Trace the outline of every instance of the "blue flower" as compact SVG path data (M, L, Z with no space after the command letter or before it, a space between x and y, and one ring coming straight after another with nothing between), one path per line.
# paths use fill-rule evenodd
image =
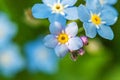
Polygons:
M27 55L28 63L28 67L31 72L36 72L40 71L44 73L51 74L55 73L57 70L58 64L58 60L53 50L45 47L43 43L41 38L39 39L38 39L35 41L29 43L25 45L25 51Z
M74 20L78 19L77 7L72 6L78 1L76 0L43 0L41 1L45 4L41 4L39 3L35 4L32 8L32 13L35 18L42 18L40 19L45 18L49 18L49 20L51 23L55 21L61 22L62 23L66 23L66 19L70 20Z
M76 37L76 35L78 31L78 27L76 23L74 22L71 23L67 25L67 27L62 26L60 23L56 22L52 23L51 22L50 29L51 34L47 35L44 40L45 40L45 44L47 47L54 48L55 50L55 54L56 52L57 56L61 57L65 56L65 55L68 51L72 51L80 49L83 45L82 40L78 37Z
M82 5L81 4L78 8L78 12L79 18L83 23L84 28L87 36L91 38L94 38L95 37L97 33L102 37L106 39L112 40L114 37L114 35L112 29L111 30L110 25L112 25L116 22L118 17L116 16L118 15L113 14L115 13L103 8L98 0L86 0L86 6Z
M15 24L9 20L7 15L1 12L0 13L0 47L5 45L5 44L9 43L16 34L17 30L17 28Z
M13 44L11 44L7 45L5 48L5 46L1 48L0 49L0 70L2 74L9 77L10 76L12 76L16 74L17 72L22 70L24 66L24 61L20 54L20 52L18 46Z

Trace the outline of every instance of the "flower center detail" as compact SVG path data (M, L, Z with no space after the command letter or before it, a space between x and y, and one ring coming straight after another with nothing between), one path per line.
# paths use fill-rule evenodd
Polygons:
M68 42L69 38L67 34L63 33L59 34L57 39L59 43L64 44L67 42Z
M92 23L96 25L100 25L101 23L101 19L98 15L94 14L91 16L91 19Z
M58 3L57 3L53 5L52 10L54 13L62 13L64 10L64 6L62 4Z

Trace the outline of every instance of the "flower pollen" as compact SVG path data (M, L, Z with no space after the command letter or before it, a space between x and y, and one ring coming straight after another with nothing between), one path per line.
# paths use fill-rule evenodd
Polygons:
M59 34L57 39L60 44L64 44L68 42L69 38L67 34L63 33L62 33L60 34Z
M98 15L94 14L91 16L91 22L96 25L100 25L101 23L101 19Z
M52 8L53 13L63 13L64 11L64 6L62 5L63 4L57 3L53 5Z

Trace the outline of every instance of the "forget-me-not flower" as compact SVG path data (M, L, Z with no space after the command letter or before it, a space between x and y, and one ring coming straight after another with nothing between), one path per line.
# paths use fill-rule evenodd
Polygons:
M106 39L112 40L114 37L113 31L112 30L110 26L111 25L112 25L116 22L117 18L117 15L116 15L110 11L106 10L108 9L103 9L102 5L100 4L99 0L86 0L86 6L82 5L81 4L78 8L78 14L80 19L83 23L84 28L87 36L91 38L94 38L95 37L97 33L102 37Z
M13 44L9 44L1 48L0 49L0 70L3 75L7 76L11 76L15 75L15 74L23 69L24 65L24 61L21 55L20 56L20 52L18 46Z
M63 26L58 22L53 22L55 23L51 23L50 28L50 30L51 34L47 35L44 40L45 40L45 44L47 47L54 48L55 50L56 55L60 57L66 56L65 55L68 51L72 51L80 49L82 46L83 48L83 45L82 40L78 37L76 35L78 32L78 27L76 23L74 22L71 23L66 26L68 27Z
M77 7L72 6L78 1L76 0L43 0L41 1L45 4L39 4L41 3L35 4L32 8L32 13L35 18L42 18L40 19L45 18L49 18L49 20L51 23L55 21L61 22L62 23L66 23L66 19L70 20L74 20L78 19Z
M39 39L38 39L27 44L26 43L25 49L26 55L27 53L28 67L31 72L41 72L49 74L55 73L57 71L58 65L58 59L53 50L45 47L45 46L41 38Z
M9 20L8 16L5 14L1 12L0 13L0 47L5 45L9 43L16 34L17 30L17 28L15 24Z

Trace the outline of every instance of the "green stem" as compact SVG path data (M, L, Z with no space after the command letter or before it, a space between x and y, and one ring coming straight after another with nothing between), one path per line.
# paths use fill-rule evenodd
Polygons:
M82 27L78 29L78 33L82 33L80 32L84 31L84 28Z

